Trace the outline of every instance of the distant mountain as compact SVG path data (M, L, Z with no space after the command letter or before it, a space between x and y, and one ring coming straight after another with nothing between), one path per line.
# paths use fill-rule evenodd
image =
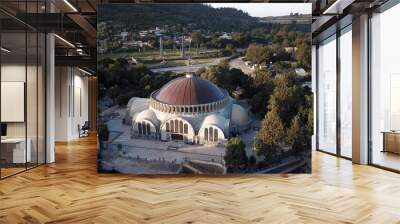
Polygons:
M261 17L259 20L262 22L278 24L294 24L292 23L301 24L311 24L312 20L312 19L311 15L287 15L285 16L277 16Z
M207 29L211 31L223 31L227 32L245 29L247 30L258 23L258 19L250 16L243 11L232 8L214 8L204 4L194 3L192 4L107 4L99 5L98 16L98 22L111 22L115 29L122 27L131 30L141 30L156 26L162 27L164 25L174 26L181 25L187 26L189 25L194 29Z

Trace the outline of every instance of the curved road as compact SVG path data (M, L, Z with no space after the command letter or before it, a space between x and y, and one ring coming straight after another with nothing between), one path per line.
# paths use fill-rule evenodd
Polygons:
M241 70L246 74L253 77L254 76L254 72L244 63L242 59L244 57L238 57L240 58L235 58L230 61L229 63L231 68L236 68Z
M180 73L191 72L195 72L202 68L207 67L211 65L215 65L219 64L220 61L224 59L228 59L228 61L230 57L220 57L222 58L217 58L212 61L212 62L208 63L198 64L194 64L190 66L179 66L173 67L161 68L149 69L153 72L158 73L169 72ZM254 72L242 61L242 57L230 59L229 64L231 68L236 68L241 70L246 74L253 77L254 76Z
M149 69L153 72L158 73L169 72L180 73L191 72L195 72L201 68L210 66L211 65L216 65L223 59L227 59L227 57L220 57L222 58L217 58L213 60L213 61L209 63L199 64L194 64L190 66L180 66L163 68Z

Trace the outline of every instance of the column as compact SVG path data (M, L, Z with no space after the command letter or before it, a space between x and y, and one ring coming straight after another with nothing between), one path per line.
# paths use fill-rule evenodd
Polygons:
M368 164L368 88L368 15L365 14L353 19L352 30L352 53L353 51L352 60L352 93L353 97L352 102L352 159L354 163L361 164Z
M51 163L55 162L55 146L54 142L55 134L55 41L53 32L46 35L46 97L46 163ZM54 11L54 5L47 1L47 7L49 12Z
M317 113L316 107L317 103L316 105L317 93L316 95L317 87L316 73L317 65L317 57L316 59L317 54L317 50L316 45L312 45L311 52L312 50L312 59L311 64L312 62L311 68L312 66L311 72L312 78L312 83L313 103L313 111L314 117L313 122L313 126L312 145L312 150L316 150L316 131L317 123L315 118Z

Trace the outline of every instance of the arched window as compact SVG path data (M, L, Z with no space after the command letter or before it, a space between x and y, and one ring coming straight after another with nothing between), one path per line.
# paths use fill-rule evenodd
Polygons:
M178 122L178 120L175 120L175 133L179 133Z
M188 134L188 124L184 124L184 134Z
M173 120L170 120L170 124L171 132L174 132L175 128L174 130L174 124Z
M150 136L151 131L150 130L150 125L148 122L147 124L146 128L147 126L147 132L146 130L148 136L149 134Z
M145 122L142 122L143 135L147 135L146 129L146 125Z
M142 133L142 124L141 123L137 123L138 129L140 136Z
M169 129L169 122L167 122L166 125L166 132L167 132L171 131Z
M218 130L216 129L214 129L214 140L215 142L218 141Z
M181 120L179 123L179 133L181 133L182 135L183 131L183 123Z
M204 131L204 135L205 141L208 141L208 128L205 128Z
M211 126L209 129L209 141L213 141L213 129Z

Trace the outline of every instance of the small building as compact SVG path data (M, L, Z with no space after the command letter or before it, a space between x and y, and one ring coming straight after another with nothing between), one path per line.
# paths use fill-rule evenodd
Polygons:
M230 40L232 39L232 36L231 35L227 33L223 33L223 35L219 36L219 39L223 39Z
M129 33L125 31L123 32L122 33L121 31L120 36L122 40L127 40Z
M284 49L286 53L294 54L297 50L297 47L285 47Z
M142 31L139 31L139 36L142 37L146 37L148 35L148 31L146 30Z
M295 68L295 72L297 76L304 77L308 75L308 73L302 68Z
M238 99L242 96L244 91L243 90L240 86L236 86L238 87L232 92L234 93L232 93L235 98Z

